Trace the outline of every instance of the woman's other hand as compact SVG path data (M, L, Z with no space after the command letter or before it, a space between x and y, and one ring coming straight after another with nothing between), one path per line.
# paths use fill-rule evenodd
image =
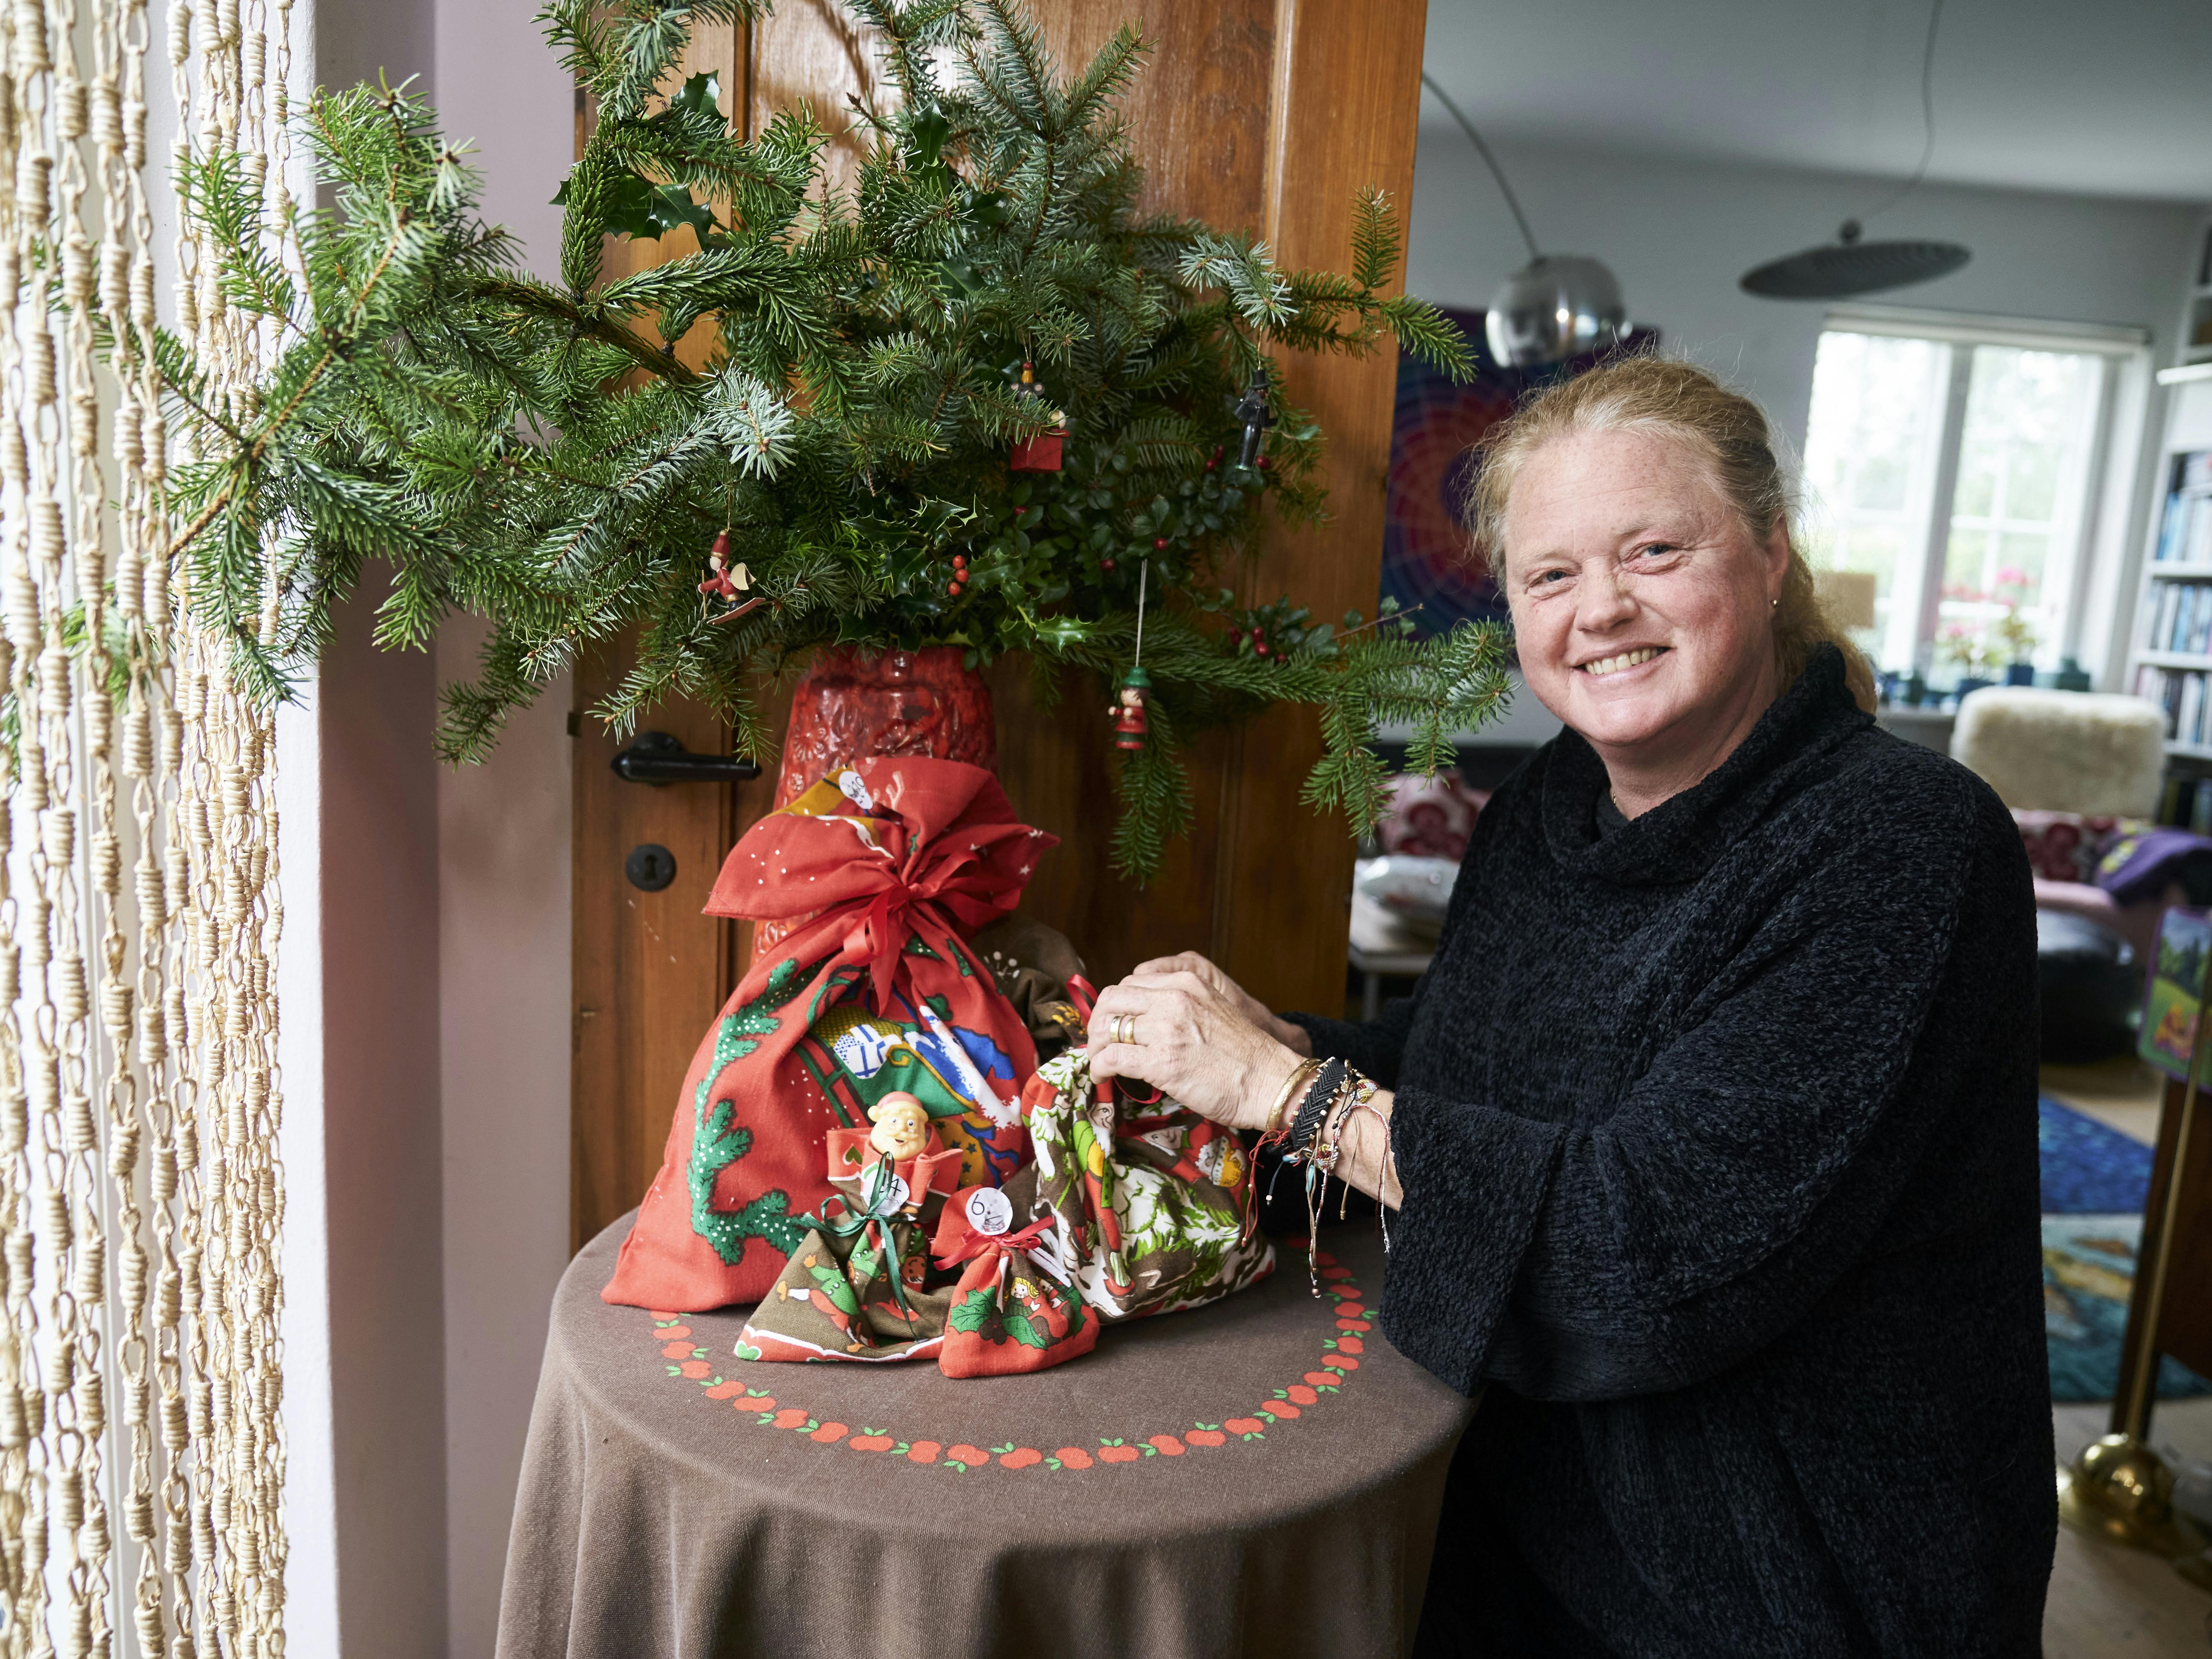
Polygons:
M1102 993L1090 1021L1088 1053L1094 1078L1126 1078L1150 1085L1212 1121L1235 1127L1259 1128L1301 1056L1261 1024L1273 1017L1202 958L1187 957L1199 967L1152 972L1151 963ZM1131 1042L1115 1042L1117 1023Z
M1278 1017L1203 956L1192 951L1139 963L1131 977L1188 973L1205 981L1254 1024L1303 1057L1312 1055L1311 1036L1302 1027Z

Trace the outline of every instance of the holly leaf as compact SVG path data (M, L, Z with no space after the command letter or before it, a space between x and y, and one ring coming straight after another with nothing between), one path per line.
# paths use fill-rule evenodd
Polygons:
M708 114L719 116L720 86L718 74L713 70L693 75L687 79L679 92L669 102L669 110L682 114Z
M1017 1308L1006 1310L1003 1315L1003 1323L1007 1333L1021 1346L1041 1351L1050 1346L1051 1338L1042 1322L1033 1318L1025 1311Z

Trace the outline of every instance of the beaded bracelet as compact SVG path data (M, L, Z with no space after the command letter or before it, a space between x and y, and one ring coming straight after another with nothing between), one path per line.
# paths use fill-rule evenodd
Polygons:
M1369 1083L1364 1091L1349 1104L1343 1115L1345 1120L1362 1112L1376 1119L1382 1133L1382 1154L1381 1161L1381 1176L1376 1194L1376 1215L1387 1257L1391 1249L1388 1226L1389 1205L1382 1196L1391 1182L1395 1167L1391 1119L1372 1103L1376 1087Z

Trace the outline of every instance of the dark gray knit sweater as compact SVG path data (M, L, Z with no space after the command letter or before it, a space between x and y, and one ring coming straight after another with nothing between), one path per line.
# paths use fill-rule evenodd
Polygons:
M1480 818L1432 970L1374 1024L1304 1019L1318 1044L1397 1089L1393 1142L1405 1194L1382 1303L1382 1330L1400 1350L1483 1403L1455 1464L1421 1635L1424 1653L1665 1655L2035 1655L2054 1544L2053 1454L2039 1282L2034 929L2029 872L2015 827L1994 794L1960 766L1881 731L1850 702L1835 652L1825 651L1709 779L1603 835L1594 808L1607 777L1593 750L1570 732L1541 749L1500 788Z

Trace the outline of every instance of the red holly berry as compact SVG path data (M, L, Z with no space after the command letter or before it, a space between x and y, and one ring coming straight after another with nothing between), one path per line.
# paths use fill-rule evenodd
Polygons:
M1269 470L1271 464L1269 459L1263 455L1258 459L1257 464L1258 469L1263 471Z
M949 597L957 598L963 591L962 584L957 580L949 583L946 590Z
M1271 656L1270 647L1262 641L1255 644L1255 654L1262 658Z
M1111 571L1115 568L1114 560L1103 557L1101 561L1101 569L1106 571Z
M1155 538L1152 544L1155 550L1164 550L1169 544L1167 539L1164 538Z
M957 554L953 556L952 564L956 569L963 570L967 568L968 562L964 554Z
M1137 1462L1143 1455L1138 1447L1122 1444L1103 1447L1097 1455L1098 1461L1109 1463Z
M1014 516L1019 518L1024 515L1028 510L1026 506L1018 505L1013 508Z

